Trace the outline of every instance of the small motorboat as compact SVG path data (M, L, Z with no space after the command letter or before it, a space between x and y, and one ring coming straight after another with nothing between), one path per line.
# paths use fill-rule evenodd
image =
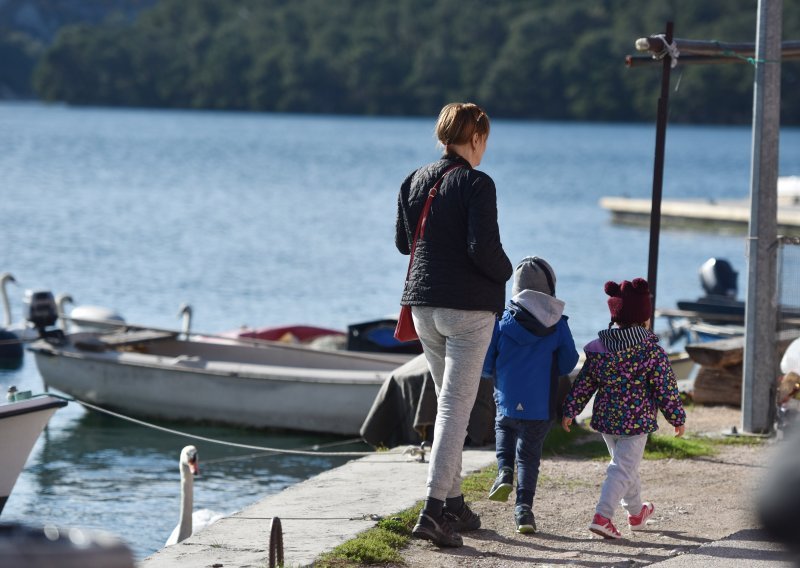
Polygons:
M688 343L698 343L741 336L745 334L745 302L737 299L738 287L738 273L727 260L719 258L710 258L699 269L700 282L705 294L695 300L678 300L676 309L660 309L655 312L657 316L665 317L669 323L668 343L673 344L684 340ZM796 308L781 305L778 311L778 329L794 327L800 318L800 311Z
M700 282L705 294L695 300L678 300L676 309L658 309L656 315L667 319L669 326L668 343L673 344L684 341L688 344L738 336L744 334L745 302L735 299L738 291L737 282L738 274L727 259L710 258L699 269Z
M392 371L410 359L412 355L315 349L306 345L241 338L202 336L129 324L110 332L87 332L67 333L53 328L58 318L55 304L47 310L48 298L44 295L32 314L34 327L40 331L41 338L29 345L44 383L80 400L133 416L156 419L202 422L244 427L278 429L350 435L357 435L384 380Z

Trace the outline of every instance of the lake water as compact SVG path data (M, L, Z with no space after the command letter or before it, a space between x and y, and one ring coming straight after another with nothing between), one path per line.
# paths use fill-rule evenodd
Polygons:
M238 327L303 323L338 328L396 313L407 261L393 245L396 192L405 174L440 155L432 134L435 118L369 118L176 111L92 109L0 104L0 225L3 237L0 270L13 273L20 285L8 287L14 321L21 319L23 289L34 288L70 293L76 303L113 307L130 322L177 329L180 303L193 306L193 330L214 333ZM482 168L497 184L501 237L512 262L534 253L553 264L576 341L582 345L608 324L603 282L647 275L649 230L612 225L597 201L604 195L651 196L655 125L552 123L495 120ZM105 529L126 539L139 559L160 548L177 522L179 503L177 459L186 439L89 412L72 403L56 413L36 447L3 513L3 520ZM669 126L663 197L746 198L749 192L751 128ZM287 456L241 457L249 452L199 443L202 476L196 483L195 506L230 513L264 496L344 462L346 458ZM739 272L739 298L745 298L746 270L745 237L665 230L660 239L658 307L701 295L697 268L711 256L727 258ZM191 432L253 445L293 448L336 441L332 438L269 434L231 429L194 427ZM781 131L781 175L800 174L800 128ZM42 391L42 382L28 354L20 371L0 371L0 386ZM363 450L364 446L353 444L340 449Z

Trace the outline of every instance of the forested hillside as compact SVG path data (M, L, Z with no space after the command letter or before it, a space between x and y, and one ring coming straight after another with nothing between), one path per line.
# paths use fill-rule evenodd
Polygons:
M754 42L758 0L668 0L660 2L628 2L620 0L501 0L160 0L151 8L140 11L136 19L116 18L101 24L83 23L63 27L50 45L41 47L31 85L40 99L78 104L390 115L430 115L448 100L471 100L485 105L492 116L601 121L653 120L660 76L659 66L627 69L623 62L637 37L663 32L666 21L674 20L676 37L734 42ZM735 65L679 66L674 72L671 120L676 122L743 124L751 121L753 66L744 63ZM800 106L795 95L800 85L800 62L783 63L783 124L800 124ZM784 1L784 39L800 39L800 3Z
M153 5L157 0L0 0L0 98L28 98L33 96L31 77L34 66L54 37L65 26L80 23L100 24L109 19L131 22L141 10Z

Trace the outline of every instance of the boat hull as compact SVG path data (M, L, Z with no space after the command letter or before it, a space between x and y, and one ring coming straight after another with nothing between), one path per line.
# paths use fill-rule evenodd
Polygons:
M325 361L325 354L306 352L285 353L285 349L299 349L292 346L275 347L279 352L270 354L269 347L248 346L239 353L228 354L231 346L176 342L175 351L154 347L147 353L119 351L85 352L71 346L35 345L31 348L39 371L45 383L80 400L137 417L222 424L230 426L320 432L356 436L384 380L399 364L397 360L363 358ZM292 357L297 356L318 367L301 366ZM315 364L312 357L323 357Z
M36 441L50 418L58 408L65 406L68 402L52 397L44 396L0 406L0 429L3 433L0 437L0 512L1 512L21 472Z

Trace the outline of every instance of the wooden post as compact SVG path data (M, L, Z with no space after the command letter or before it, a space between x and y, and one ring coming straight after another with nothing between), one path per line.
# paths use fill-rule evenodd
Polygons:
M746 432L763 433L772 431L776 407L775 387L778 369L775 351L777 307L776 279L778 146L780 122L780 75L782 16L782 0L759 0L756 44L751 171L751 212L748 245L748 284L745 317L745 338L742 401L742 429Z
M650 319L650 329L654 324L654 314L656 303L658 258L659 248L663 178L666 130L668 114L670 74L672 63L672 57L666 54L663 58L662 69L661 92L658 102L654 167L651 210L648 273L648 282L650 288L653 312ZM671 44L673 36L673 22L667 22L665 34L666 43Z

